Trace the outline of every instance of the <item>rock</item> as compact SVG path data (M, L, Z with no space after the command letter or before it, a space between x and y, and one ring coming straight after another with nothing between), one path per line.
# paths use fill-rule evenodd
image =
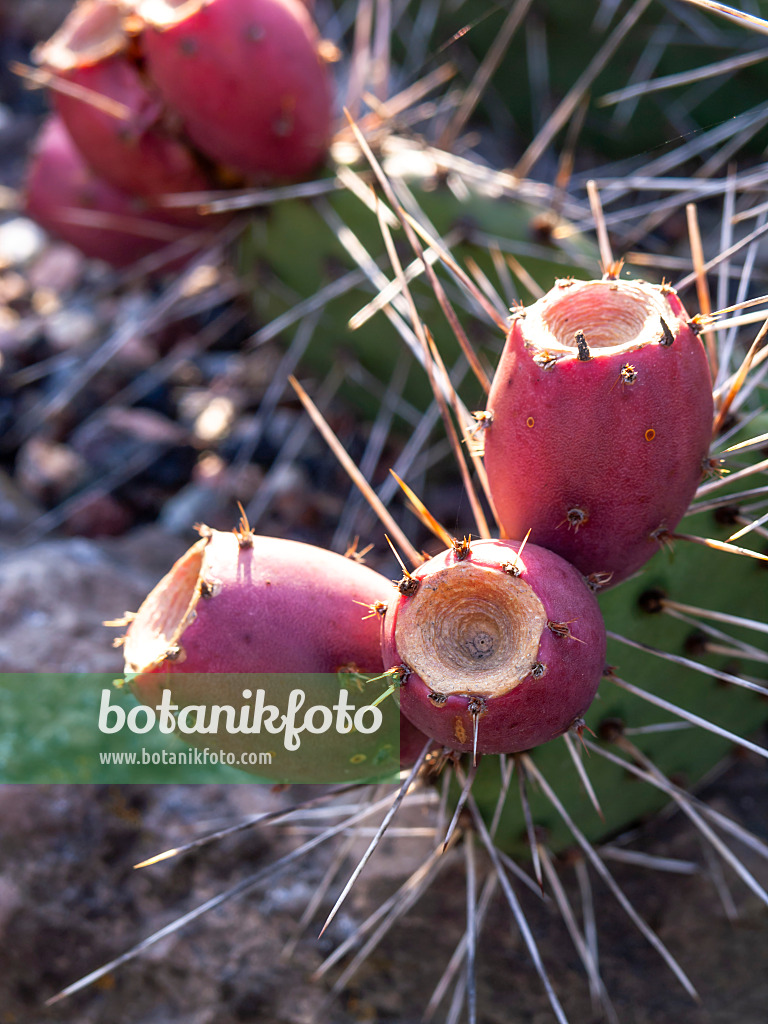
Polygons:
M0 469L0 534L13 534L20 531L41 514L42 509L18 488L16 484L8 474Z
M33 289L43 289L61 295L73 291L81 281L84 273L85 258L76 248L65 243L55 242L47 246L29 269L28 277L29 283Z
M93 313L87 310L67 307L53 313L47 317L45 325L45 333L51 347L56 351L69 350L87 350L99 331L99 323Z
M26 217L15 217L0 226L0 267L15 267L25 265L40 255L46 244L47 237L44 231L33 221Z
M115 407L100 410L74 430L70 437L72 447L93 467L100 470L110 470L119 462L134 458L142 452L156 450L158 455L162 452L185 444L188 436L186 431L171 420L151 410L140 408Z
M157 570L148 570L142 561L145 552L159 554L152 545L138 535L123 549L116 543L91 541L81 538L45 541L23 549L6 553L0 564L0 672L122 672L122 655L111 646L115 631L103 627L104 620L118 618L127 610L137 608L156 581ZM159 541L164 549L164 571L170 566L179 542L162 534Z
M84 458L67 445L38 436L32 436L20 447L16 460L16 478L23 493L29 497L46 504L55 504L74 492L88 476L88 464Z
M96 538L122 535L133 525L134 517L130 509L111 494L92 494L76 499L63 522L63 528L69 535Z

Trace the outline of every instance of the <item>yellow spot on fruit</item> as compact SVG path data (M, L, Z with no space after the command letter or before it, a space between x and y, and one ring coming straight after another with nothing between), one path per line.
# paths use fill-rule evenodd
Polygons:
M656 433L655 429L649 427L644 434L645 440L649 442L654 440Z
M350 763L355 764L359 764L363 762L367 759L366 755L361 753L353 755L350 759Z
M535 420L533 416L529 416L526 421L526 424L528 428L533 428L535 424Z
M462 720L459 716L455 716L453 724L453 730L454 736L458 743L463 744L467 742L467 732Z

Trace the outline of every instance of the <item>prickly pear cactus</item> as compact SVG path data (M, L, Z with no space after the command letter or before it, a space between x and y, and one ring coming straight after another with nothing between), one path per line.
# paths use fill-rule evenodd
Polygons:
M372 313L357 321L387 277L373 273L371 260L382 266L387 259L376 215L352 190L338 188L319 200L285 199L259 210L238 248L238 263L246 281L250 282L253 306L264 332L296 311L296 319L302 314L302 298L313 295L323 296L320 315L304 363L317 372L326 371L345 351L381 381L389 381L405 344L396 324ZM427 170L407 152L402 162L412 199L434 236L451 240L451 252L461 265L474 261L484 274L494 274L494 262L488 247L495 244L503 258L513 256L512 276L523 295L533 299L537 283L573 273L582 274L598 260L594 242L544 205L498 197L490 190L474 183L460 199L440 183L440 167L428 163ZM455 312L481 356L495 364L499 345L498 333L487 330L475 305L459 294ZM410 284L425 322L440 324L446 322L431 286L420 274ZM405 397L423 410L433 396L423 371L415 362L404 388ZM462 352L450 330L441 332L441 351L448 366L452 365ZM362 405L371 417L377 412L374 402L349 389L344 396ZM395 319L408 324L407 305L395 296ZM477 388L457 386L473 406L478 401ZM521 279L513 277L522 259L525 264Z

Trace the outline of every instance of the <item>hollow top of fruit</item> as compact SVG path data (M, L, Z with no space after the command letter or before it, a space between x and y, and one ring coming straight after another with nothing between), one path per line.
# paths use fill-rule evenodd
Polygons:
M143 21L157 29L167 28L182 22L196 14L199 10L209 5L213 0L138 0L135 6L137 13Z
M128 46L129 36L124 25L131 8L121 0L80 0L67 17L56 33L46 42L36 47L32 54L35 62L55 70L64 71L96 64L122 51Z
M403 599L398 611L394 637L400 657L435 693L498 697L518 686L536 663L541 634L547 625L547 615L542 603L531 587L520 579L503 571L466 561L441 568L422 579L415 594Z
M589 349L610 353L638 348L650 343L657 343L663 331L662 321L676 331L677 316L666 298L667 289L641 281L606 279L585 281L570 279L559 280L546 295L524 310L524 315L517 320L526 345L540 351L578 353L577 335L581 334Z
M199 583L207 539L201 539L189 549L147 597L130 623L124 641L125 668L127 672L139 672L148 670L162 660L177 641L194 616L194 610L200 595Z

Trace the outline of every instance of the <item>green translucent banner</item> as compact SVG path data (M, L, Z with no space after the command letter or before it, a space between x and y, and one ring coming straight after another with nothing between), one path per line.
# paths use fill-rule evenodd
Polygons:
M0 674L0 783L191 783L224 782L312 783L375 782L391 779L399 772L400 744L399 710L391 694L393 680L389 674L374 678L351 674L206 674L184 673L147 675L135 680L115 680L112 675L47 673Z

